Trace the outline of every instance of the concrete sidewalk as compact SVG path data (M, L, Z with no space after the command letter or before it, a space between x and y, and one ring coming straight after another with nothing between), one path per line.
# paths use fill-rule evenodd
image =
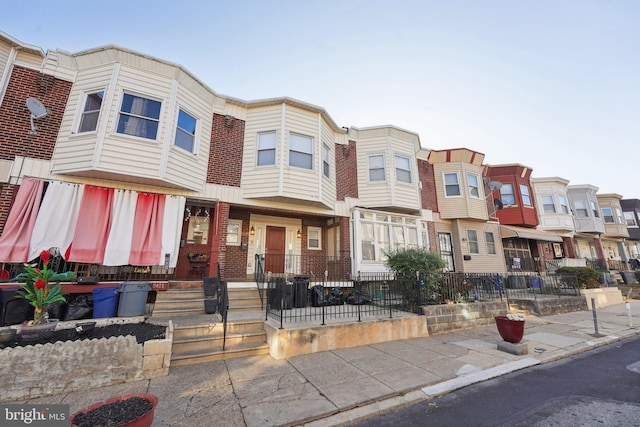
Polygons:
M517 356L497 350L498 333L495 325L486 326L433 336L337 350L293 357L286 360L275 360L269 356L251 357L171 368L168 376L146 381L140 381L30 400L31 403L68 403L72 413L93 403L118 395L143 392L158 395L159 401L153 426L284 426L292 425L325 426L343 425L368 416L437 396L468 385L533 365L549 362L640 334L640 301L630 301L629 306L622 304L597 309L599 335L595 335L593 312L587 311L541 317L527 316L524 341L528 344L528 355Z

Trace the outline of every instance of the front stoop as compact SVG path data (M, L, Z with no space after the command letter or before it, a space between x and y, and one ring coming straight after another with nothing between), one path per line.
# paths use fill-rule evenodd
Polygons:
M244 284L228 287L229 305L226 341L224 339L223 325L219 314L206 315L204 309L204 292L202 281L181 284L170 283L168 291L158 292L152 317L167 317L175 319L174 335L172 348L171 366L179 366L256 355L264 355L269 353L264 326L264 312L257 288ZM223 340L225 345L223 350Z

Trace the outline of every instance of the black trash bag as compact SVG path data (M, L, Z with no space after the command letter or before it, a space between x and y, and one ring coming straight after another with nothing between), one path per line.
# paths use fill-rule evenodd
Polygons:
M343 305L345 302L345 298L340 288L334 287L330 292L328 296L328 305Z
M366 295L359 294L355 294L352 292L347 296L346 300L347 304L357 305L361 305L369 303L373 300L370 296Z
M312 306L317 307L328 305L328 301L327 297L324 292L324 287L321 285L316 285L311 288L312 294Z
M79 319L91 318L93 313L93 301L91 297L83 295L80 295L75 298L69 302L67 308L67 312L64 318L64 321L81 320Z
M50 319L60 319L60 320L64 319L67 313L68 303L65 301L60 301L49 304L47 307L47 312Z

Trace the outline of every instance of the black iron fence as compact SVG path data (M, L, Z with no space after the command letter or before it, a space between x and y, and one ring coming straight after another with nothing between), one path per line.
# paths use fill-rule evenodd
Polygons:
M383 316L392 318L403 312L422 314L422 306L438 304L471 303L485 301L525 299L581 295L576 275L509 273L505 275L492 273L426 273L413 277L401 277L387 273L359 275L355 280L332 281L306 276L268 275L263 287L265 306L265 319L273 319L279 322L281 328L287 323L309 322L323 324L332 319L352 319L359 321L368 316Z
M255 257L254 278L264 280L264 276L269 273L276 275L286 275L290 276L301 275L315 277L320 277L328 281L349 279L351 276L351 258L347 257L316 255L263 254L257 254Z

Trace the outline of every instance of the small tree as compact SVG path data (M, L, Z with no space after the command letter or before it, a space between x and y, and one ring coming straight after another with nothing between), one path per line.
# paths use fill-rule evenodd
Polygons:
M571 275L575 274L577 278L579 284L581 288L588 288L586 289L599 288L600 284L598 281L598 272L594 268L590 267L561 267L556 270L556 274L563 275Z
M412 248L408 249L403 249L387 253L387 259L386 264L388 268L396 273L396 277L400 279L403 301L411 311L415 311L420 302L439 294L439 275L434 273L442 271L446 264L439 255L431 252L423 248ZM422 293L425 298L419 298L419 293Z

